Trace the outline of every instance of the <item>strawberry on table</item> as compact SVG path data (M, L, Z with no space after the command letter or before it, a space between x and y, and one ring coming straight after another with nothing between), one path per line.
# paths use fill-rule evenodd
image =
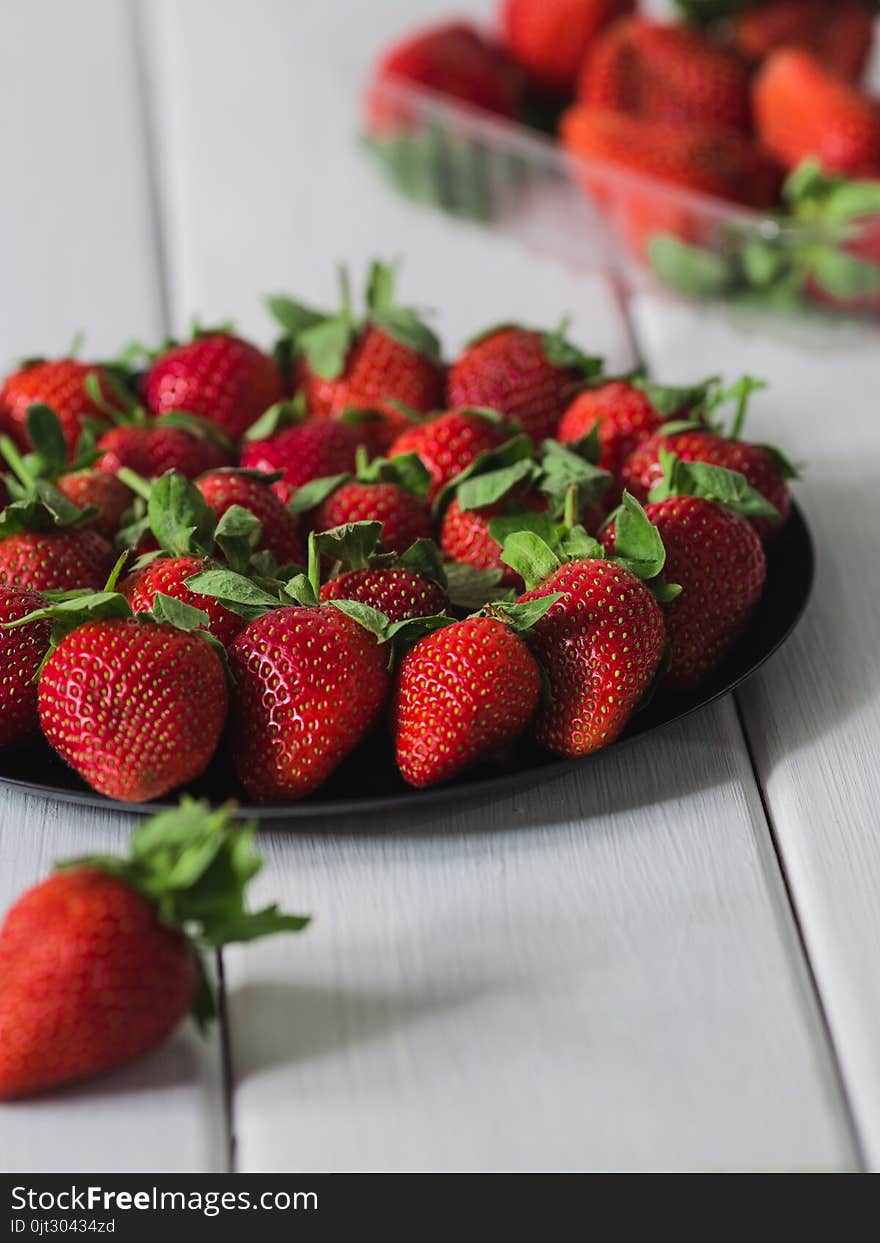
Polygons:
M273 489L286 503L298 488L316 479L352 473L356 463L356 451L364 439L356 424L345 420L314 417L296 420L293 425L246 442L242 447L240 462L243 468L274 474L281 472L282 478L273 483Z
M0 449L12 472L8 480L8 488L17 500L39 499L37 481L46 481L78 509L95 511L82 524L108 540L113 540L132 501L132 493L124 482L94 466L97 456L93 438L87 431L82 436L71 461L61 421L50 407L36 403L27 411L26 430L30 451L23 455L10 438L0 435Z
M38 698L40 725L49 744L91 787L108 797L134 803L152 800L200 776L214 754L226 719L228 695L225 669L207 636L195 629L206 625L206 614L165 596L156 598L153 616L134 617L125 597L111 590L52 603L28 615L28 621L51 620L55 646L40 675Z
M788 169L793 169L809 156L817 159L825 171L841 173L851 177L880 176L880 103L828 69L806 50L793 47L780 49L764 62L753 84L753 104L757 133L766 148Z
M797 477L797 471L777 449L764 445L750 443L740 439L749 396L763 384L746 376L728 389L721 391L709 405L707 415L709 419L722 403L732 398L737 401L737 410L729 431L724 432L719 422L669 424L643 442L627 460L621 470L621 482L640 502L646 502L652 489L663 477L662 452L672 453L685 462L703 462L742 474L749 484L767 500L780 517L774 523L759 515L752 520L762 537L768 537L785 522L790 506L789 480Z
M290 500L292 512L308 514L311 529L322 531L359 521L379 521L382 525L382 541L385 551L403 553L415 540L432 537L433 524L426 498L431 480L429 472L416 454L401 455L393 459L368 459L365 447L359 446L354 477L346 474L315 480L298 490Z
M576 526L558 544L560 555L533 532L523 530L506 536L502 559L524 577L527 590L516 602L526 604L552 596L554 602L529 633L529 644L546 677L549 691L536 716L536 736L546 748L565 757L589 754L614 742L651 686L660 667L667 639L660 605L645 580L658 578L666 557L659 534L636 501L624 493L623 508L617 519L617 554L614 560L604 559L603 547ZM655 590L665 599L675 590L661 583Z
M251 913L244 904L245 887L262 864L251 848L256 824L232 825L228 809L213 811L205 804L184 798L179 808L145 821L134 833L130 858L103 856L74 860L21 896L7 913L0 932L0 1100L29 1096L123 1066L159 1047L191 1010L201 1026L216 1015L216 1004L203 956L226 944L281 932L296 932L308 925L307 917L283 914L273 905Z
M500 0L499 17L502 39L507 49L538 87L555 94L563 94L572 90L585 55L601 30L613 19L632 12L636 0Z
M555 332L540 332L509 323L491 328L472 340L450 367L447 385L448 404L454 408L490 408L520 427L536 444L555 434L561 415L579 387L601 372L603 360L585 355L567 340L564 323Z
M427 498L433 501L446 484L460 474L483 454L499 447L514 434L515 430L492 410L460 409L441 413L421 424L410 428L397 437L387 452L391 459L415 453L432 476Z
M735 50L724 46L699 30L634 16L616 23L599 36L590 50L579 75L577 97L584 105L672 123L696 122L748 132L751 125L748 64Z
M450 779L512 742L524 732L537 708L541 687L540 669L517 629L526 629L554 602L552 596L534 606L493 605L485 615L454 622L421 638L401 661L390 709L398 768L408 783L421 789Z
M0 712L0 748L25 742L40 735L37 708L37 674L49 648L50 636L48 624L42 620L12 630L2 629L7 623L16 622L45 606L46 600L34 592L3 586L0 590Z
M663 452L663 477L652 489L646 515L659 532L666 552L665 573L682 588L680 595L663 605L670 648L670 666L663 684L680 689L694 688L714 669L738 637L762 593L766 577L766 562L760 539L748 519L760 515L773 521L775 509L737 473L699 462L687 463ZM615 522L602 532L601 542L611 556L615 551Z
M294 359L295 381L311 414L335 418L351 411L367 412L374 417L368 427L371 448L385 449L410 420L400 406L422 414L436 409L442 404L444 372L438 339L412 308L396 304L394 268L375 262L369 268L365 316L357 320L351 308L347 277L343 271L342 309L334 315L322 314L284 297L270 297L267 304L285 332L281 345Z
M93 530L87 528L91 515L78 509L47 482L37 481L37 497L13 502L0 513L0 584L38 591L98 590L105 583L114 565L116 554L111 544Z
M6 378L0 390L0 431L6 432L24 452L29 449L26 428L28 409L35 403L49 406L55 411L62 425L68 453L73 457L80 437L87 423L105 424L109 422L108 409L122 409L116 389L104 368L72 358L55 360L29 360ZM89 380L97 386L98 402L89 392Z
M265 411L282 397L282 376L273 358L250 343L226 331L198 332L192 341L162 350L153 360L142 382L142 394L148 410L157 417L173 411L183 411L199 417L215 425L233 441L239 440L247 430Z

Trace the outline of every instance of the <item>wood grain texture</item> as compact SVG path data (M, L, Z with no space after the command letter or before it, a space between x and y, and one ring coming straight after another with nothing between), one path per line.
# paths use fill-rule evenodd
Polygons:
M874 968L880 946L880 839L877 832L880 785L876 757L880 725L880 663L877 659L877 543L880 521L877 463L880 442L874 397L880 375L876 331L818 324L781 326L645 299L638 315L643 344L657 375L673 382L699 371L747 371L770 381L770 391L756 398L749 436L779 444L806 468L796 489L817 543L818 576L814 600L794 638L740 696L758 768L870 1165L880 1169L880 981Z
M155 339L164 335L157 259L149 207L148 174L129 5L116 0L37 0L27 4L4 5L0 14L0 43L4 48L0 130L6 168L18 174L6 180L0 208L0 266L4 275L0 303L0 356L66 349L76 329L86 330L88 350L109 352L133 334ZM206 1044L184 1029L170 1044L138 1065L91 1084L31 1102L0 1106L0 1171L102 1171L220 1169L226 1161L218 1035ZM124 850L134 820L25 797L2 787L0 801L0 910L49 871L54 860L104 849Z

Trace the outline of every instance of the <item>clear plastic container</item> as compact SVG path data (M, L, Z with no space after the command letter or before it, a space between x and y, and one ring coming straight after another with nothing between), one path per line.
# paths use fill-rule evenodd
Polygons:
M832 222L791 219L783 212L766 215L604 163L575 158L543 133L475 110L402 80L371 87L368 108L371 132L366 144L375 162L398 191L426 205L508 231L534 247L575 266L604 272L624 292L662 289L692 299L718 299L783 312L880 318L880 202L870 214Z

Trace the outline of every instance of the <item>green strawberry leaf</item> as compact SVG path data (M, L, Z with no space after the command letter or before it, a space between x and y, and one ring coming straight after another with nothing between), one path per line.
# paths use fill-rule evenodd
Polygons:
M665 419L670 419L687 409L698 408L704 404L711 390L718 382L718 377L711 377L698 384L690 386L676 386L656 384L644 378L636 378L631 381L632 386L645 394L656 412Z
M423 578L436 584L445 590L447 583L446 575L439 549L433 540L421 537L394 560L397 567L407 569Z
M517 572L523 578L526 590L530 591L548 578L559 568L561 563L551 547L538 536L529 531L519 530L508 535L504 541L501 552L501 560Z
M453 479L449 481L439 493L434 502L434 512L440 516L464 483L472 478L506 468L522 461L534 462L534 447L529 437L519 433L495 449L486 451L481 454Z
M446 628L456 620L444 613L431 616L400 621L388 626L382 641L391 645L393 649L393 658L399 660L405 652L423 638L437 630Z
M435 333L421 321L415 311L408 308L396 307L372 314L370 318L371 323L398 342L420 355L439 363L441 355L440 343Z
M386 615L377 609L358 601L342 599L333 599L327 603L342 612L371 633L375 635L380 642L384 642L388 635L389 624Z
M604 559L606 555L601 544L587 533L583 526L577 525L562 536L558 545L560 554L567 560Z
M337 318L325 319L304 330L300 335L298 345L313 371L324 378L335 379L342 374L348 354L354 339L356 329L349 317L344 315Z
M369 564L371 555L377 550L381 539L382 523L377 521L363 521L344 524L319 533L312 533L310 540L317 553L325 555L340 563L347 569L366 568Z
M661 283L690 297L701 299L720 295L729 288L734 278L731 260L715 252L688 244L671 235L658 234L651 240L648 250L651 268Z
M381 313L395 307L395 290L397 269L395 264L386 264L374 259L369 265L365 299L368 312L372 315Z
M265 298L265 304L269 312L280 326L285 334L294 344L298 342L303 332L318 325L327 318L325 314L282 295L270 295Z
M150 527L159 545L173 556L207 555L212 547L216 520L213 512L196 486L178 472L170 471L155 481L150 490L147 511Z
M151 612L153 619L158 623L170 625L180 630L189 631L201 628L206 629L210 623L208 614L178 599L160 592L155 595Z
M431 486L431 474L417 453L402 454L390 459L380 457L368 461L363 445L358 448L357 479L363 483L384 482L392 483L418 498L425 498Z
M255 549L262 535L262 525L252 512L239 505L232 505L226 510L217 523L214 540L223 553L228 565L233 571L244 573L248 567Z
M29 406L26 417L26 427L28 436L37 458L34 473L52 481L64 472L67 459L67 446L61 423L56 414L49 406L41 403L34 403Z
M496 543L503 546L508 537L517 532L526 531L536 536L552 548L556 548L564 533L564 528L552 515L522 508L494 517L489 524L489 533Z
M611 482L610 473L592 464L571 448L549 439L542 446L541 469L538 484L539 489L549 500L552 513L556 516L562 516L570 489L575 488L575 507L578 514L582 513L603 496Z
M567 339L566 333L570 320L566 317L554 331L542 334L542 342L546 358L554 366L578 371L586 380L600 376L604 368L604 358L587 355Z
M497 602L489 605L481 610L481 615L497 619L507 623L516 633L522 633L532 628L564 594L556 592L534 600L519 603Z
M349 474L339 474L312 480L296 490L288 502L288 507L291 513L296 514L302 513L316 508L321 504L340 487L353 477Z
M447 562L444 567L447 593L451 604L456 608L468 612L477 611L486 604L499 600L508 598L511 594L510 590L502 585L502 570L495 568L479 568L468 564L456 562Z
M744 517L765 517L779 522L780 514L740 473L707 463L682 461L673 454L664 451L660 457L664 475L651 491L651 501L666 499L671 496L691 496L706 499ZM619 549L619 537L615 539Z
M575 441L566 442L563 447L592 465L598 465L601 455L601 445L599 435L599 420L595 421L589 432ZM553 440L547 440L542 443L542 452L553 451L551 446L561 443Z
M185 580L185 585L196 594L213 597L230 610L250 619L260 616L283 603L279 595L273 595L251 579L229 570L218 569L203 571Z
M466 511L477 510L495 504L511 493L517 486L531 480L535 473L535 464L530 460L523 458L509 466L484 473L474 474L458 486L456 498L461 509Z
M294 398L277 402L268 408L245 432L244 440L248 442L258 441L269 438L284 427L295 425L306 417L307 412L303 395L298 393Z
M305 607L314 607L318 605L319 598L312 583L306 574L300 573L293 577L284 587L285 594L298 604Z
M844 250L829 246L825 247L816 246L810 248L807 263L808 270L821 288L834 297L846 300L867 297L880 291L880 265L860 259Z
M665 550L659 530L651 523L639 502L628 492L624 490L621 505L614 515L615 527L615 560L643 580L655 578L662 571L666 558Z

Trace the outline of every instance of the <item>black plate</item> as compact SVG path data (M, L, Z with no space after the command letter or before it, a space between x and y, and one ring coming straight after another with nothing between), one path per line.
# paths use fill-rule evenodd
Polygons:
M240 801L240 814L265 819L297 819L423 806L464 798L500 796L557 776L594 758L560 759L544 751L532 740L524 737L501 758L474 769L448 785L417 792L404 784L397 771L388 737L379 731L346 760L317 794L299 803L252 805ZM815 564L813 544L801 511L793 505L788 521L768 551L768 577L764 595L747 629L724 663L695 693L658 694L647 708L637 714L615 746L621 746L684 717L733 690L758 669L784 642L801 618L812 589ZM0 783L57 800L108 809L149 813L175 804L176 796L159 802L133 805L110 800L90 789L46 747L0 752ZM220 755L188 792L220 803L230 799L244 800L227 757Z

